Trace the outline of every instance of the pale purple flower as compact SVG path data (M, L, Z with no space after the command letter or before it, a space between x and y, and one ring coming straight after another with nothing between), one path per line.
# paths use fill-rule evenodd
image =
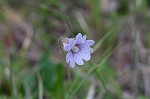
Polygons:
M93 40L86 40L86 35L83 36L83 38L81 33L79 33L74 40L74 38L69 38L69 42L66 44L67 43L63 43L64 45L64 49L69 52L67 53L66 58L66 62L70 64L70 68L71 67L73 68L75 65L76 62L78 65L83 65L84 63L84 61L82 60L89 61L91 57L90 53L91 54L93 51L93 49L89 46L91 46L95 43L94 42Z

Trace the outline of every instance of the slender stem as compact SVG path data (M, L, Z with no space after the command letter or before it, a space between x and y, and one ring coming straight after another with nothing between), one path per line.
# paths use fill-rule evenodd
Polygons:
M69 28L71 34L73 34L73 32L70 25L68 20L66 16L64 15L66 21Z
M69 68L69 67L66 61L65 61L67 65L67 74L69 82L68 89L70 87L71 81L71 74ZM63 53L64 57L65 57L66 54L65 53L61 45L62 45L61 39L62 41L63 37L61 37L60 39L59 37L58 44L60 48Z
M65 53L61 45L62 45L62 42L61 41L63 37L62 37L58 40L58 44L60 48L63 53L64 56L64 58L66 54ZM67 73L69 82L71 83L71 73L70 75L69 67L66 61L65 62L67 65Z

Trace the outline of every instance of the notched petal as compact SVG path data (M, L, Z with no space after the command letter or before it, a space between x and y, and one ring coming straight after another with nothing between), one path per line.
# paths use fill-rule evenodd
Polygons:
M86 40L84 44L88 46L91 46L95 43L94 40Z
M85 44L82 44L79 46L81 51L90 53L90 55L93 51L93 49Z
M80 32L76 37L76 43L78 44L82 43L82 34Z
M82 43L84 43L85 42L87 37L86 36L85 34L82 38Z

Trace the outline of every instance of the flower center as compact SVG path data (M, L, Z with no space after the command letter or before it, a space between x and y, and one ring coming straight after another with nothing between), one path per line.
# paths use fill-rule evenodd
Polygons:
M79 50L80 49L76 46L73 46L71 50L74 52L78 52Z

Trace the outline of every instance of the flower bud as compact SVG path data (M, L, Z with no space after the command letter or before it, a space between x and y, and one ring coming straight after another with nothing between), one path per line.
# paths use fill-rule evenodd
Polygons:
M69 44L69 38L62 37L61 40L62 43L65 44Z

